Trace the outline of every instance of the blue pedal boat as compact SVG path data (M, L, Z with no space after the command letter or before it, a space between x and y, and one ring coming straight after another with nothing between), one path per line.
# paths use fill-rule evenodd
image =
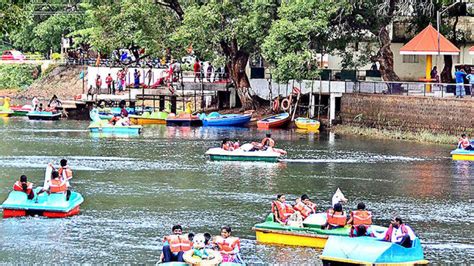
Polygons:
M206 116L202 117L203 126L227 126L242 127L249 123L251 119L251 114L247 114L243 115L239 114L231 114L223 115L216 113L218 114L212 113L208 116Z
M30 216L43 216L51 218L62 218L77 215L80 210L80 205L84 200L80 193L72 191L70 198L67 202L65 193L53 193L49 194L45 192L39 195L36 194L41 188L39 187L35 189L35 197L29 201L27 198L27 194L20 191L12 191L0 207L3 209L3 218Z
M419 238L414 240L411 248L407 248L397 244L383 241L370 237L356 237L352 238L348 237L330 236L320 257L322 260L324 265L346 264L367 265L409 265L428 264L428 261L424 259L423 250Z
M28 112L27 115L30 120L59 120L61 117L61 113L53 112L41 111L30 111L32 112Z

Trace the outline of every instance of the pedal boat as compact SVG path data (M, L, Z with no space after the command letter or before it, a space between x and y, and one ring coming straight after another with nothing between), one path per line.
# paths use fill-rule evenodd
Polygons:
M28 112L27 115L30 120L51 120L49 121L55 120L59 120L61 117L61 113L45 111L30 111L32 112Z
M228 151L221 148L211 148L205 153L210 156L210 160L217 161L249 161L272 162L278 162L282 155L277 152L268 150L264 151L246 151L239 149L232 151Z
M451 150L452 160L459 160L470 161L474 161L474 151L472 150L457 149L452 151Z
M318 131L320 126L320 122L316 120L305 118L300 117L295 120L295 124L298 129L301 129L311 131Z

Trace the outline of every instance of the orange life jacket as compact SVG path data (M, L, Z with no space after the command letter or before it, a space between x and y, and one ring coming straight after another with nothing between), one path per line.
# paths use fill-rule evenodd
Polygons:
M469 145L470 147L470 143L468 139L461 138L459 141L458 146L459 148L464 149L468 147Z
M171 252L176 253L182 251L184 252L190 250L192 247L192 243L189 239L187 235L186 236L182 235L170 235L165 237L165 241L168 241L170 248Z
M58 179L52 179L50 185L50 192L53 193L59 193L67 191L66 183Z
M70 180L72 177L72 171L69 167L65 166L67 167L60 167L58 171L59 174L61 179L64 180Z
M20 181L16 181L13 186L13 190L15 191L19 191L24 192L22 184ZM33 188L33 183L29 182L27 182L27 189L26 193L29 194L30 194Z
M347 218L345 213L343 212L335 212L332 210L331 210L327 212L327 223L332 226L345 226L346 224L346 220Z
M304 218L308 217L310 214L314 212L312 208L302 202L300 202L294 206L294 209L300 212L303 217Z
M370 211L362 210L356 210L351 213L353 224L354 226L363 225L371 225L372 223L372 214Z
M291 214L295 212L293 208L289 204L280 202L281 201L275 200L277 201L273 201L272 206L272 213L275 213L276 210L278 214L278 218L282 221L285 221Z
M215 243L218 245L219 251L232 252L237 246L240 251L240 239L236 237L232 237L224 238L220 236L217 236L215 240Z

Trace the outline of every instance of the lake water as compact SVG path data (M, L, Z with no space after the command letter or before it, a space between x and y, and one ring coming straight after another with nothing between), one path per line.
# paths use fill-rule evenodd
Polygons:
M58 165L61 158L67 158L74 171L73 188L85 197L80 215L65 219L48 219L35 217L4 219L0 221L0 262L9 263L156 263L161 253L161 238L170 233L172 224L181 224L187 232L207 232L218 235L221 225L231 225L234 235L242 239L243 259L256 264L283 263L318 263L321 250L314 249L257 245L252 226L263 221L270 210L270 201L279 193L284 193L291 201L305 192L318 204L319 211L328 208L333 194L339 186L349 201L345 206L346 210L354 209L361 200L375 215L374 223L386 226L394 215L400 215L420 236L427 259L433 262L474 262L474 249L472 228L474 219L473 188L474 162L453 162L448 155L452 147L444 145L423 145L410 142L384 141L355 137L343 137L326 134L317 135L293 130L272 130L273 135L279 147L288 151L287 161L279 163L210 162L204 155L207 149L218 145L223 137L238 138L243 142L261 139L265 132L254 129L182 128L158 125L145 127L143 135L136 137L91 135L87 130L88 121L33 122L20 118L7 118L0 121L0 201L6 199L12 185L23 173L33 182L42 185L45 165L50 161Z

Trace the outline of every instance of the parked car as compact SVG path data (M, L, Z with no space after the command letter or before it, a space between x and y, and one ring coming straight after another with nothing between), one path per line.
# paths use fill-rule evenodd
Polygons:
M14 50L5 50L2 54L1 59L4 60L24 60L26 59L25 54L24 56L21 52Z

